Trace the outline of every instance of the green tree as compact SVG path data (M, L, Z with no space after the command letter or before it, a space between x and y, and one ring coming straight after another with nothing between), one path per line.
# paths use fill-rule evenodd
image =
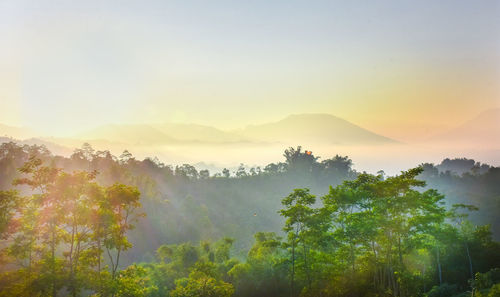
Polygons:
M128 250L132 246L126 235L127 231L134 228L133 223L140 217L144 215L143 213L139 211L141 207L140 198L140 193L136 187L119 184L114 184L106 189L107 205L107 209L109 209L109 216L113 219L108 222L104 236L104 245L106 249L111 266L111 270L112 278L114 279L118 270L120 262L120 257L122 252Z
M26 202L25 213L22 217L24 230L19 235L19 240L25 235L29 236L25 242L28 254L24 256L28 256L28 278L31 279L31 270L33 262L33 250L40 239L41 244L38 249L42 258L48 258L48 270L46 282L51 285L51 296L55 297L61 286L59 276L60 265L56 259L56 248L59 242L61 236L58 226L61 207L59 199L50 192L54 189L56 180L61 170L51 166L43 166L43 161L36 155L32 155L29 159L19 170L24 176L13 181L13 185L27 185L34 193ZM47 245L49 248L49 254L45 253Z
M0 239L4 239L8 237L11 233L15 231L15 226L13 221L13 217L14 217L19 207L22 202L17 191L0 191Z
M297 247L300 245L302 249L301 254L302 255L301 259L303 262L301 266L306 278L309 290L311 287L312 282L310 269L309 248L310 237L314 229L315 220L314 219L315 211L312 207L316 200L315 196L309 193L309 189L295 189L292 193L282 200L282 204L285 208L280 210L280 214L287 219L286 220L283 230L287 233L287 243L291 250L291 296L294 296L295 278L296 273Z
M228 297L233 295L234 291L234 287L230 284L217 279L215 265L209 262L204 264L198 264L196 268L190 273L188 278L184 278L176 280L176 288L170 292L170 296L175 297Z
M289 293L288 268L285 261L286 260L284 251L282 247L281 240L274 232L259 232L254 235L255 243L249 251L245 263L240 263L234 266L228 273L232 282L235 287L235 295L248 297L255 296L270 297L285 296Z
M141 207L138 188L117 184L105 189L94 182L96 172L76 171L70 174L52 166L45 166L42 160L35 156L30 158L20 169L22 176L14 181L14 185L27 186L33 195L18 199L15 192L0 191L2 218L2 229L14 224L15 230L12 234L12 241L6 253L15 260L18 268L2 275L6 279L19 279L5 287L6 294L26 296L56 296L64 288L69 295L78 296L83 289L105 293L104 283L102 279L101 264L103 248L107 248L108 254L112 255L111 248L115 251L115 257L109 256L112 265L108 285L115 287L114 281L118 270L120 253L131 246L125 233L133 227L132 222L142 215L137 210Z

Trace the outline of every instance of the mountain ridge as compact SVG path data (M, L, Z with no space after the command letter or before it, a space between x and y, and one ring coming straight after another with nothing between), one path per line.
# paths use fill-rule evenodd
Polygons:
M25 127L19 127L2 124L0 122L0 137L5 137L20 138L25 139L29 138L34 137L36 136L36 132L29 128Z
M243 129L240 133L245 136L251 138L255 138L259 137L262 140L281 140L281 142L299 141L312 142L326 142L332 144L344 145L367 144L400 143L397 141L375 133L342 118L330 114L322 113L303 113L301 114L293 114L275 122L266 123L259 125L250 125Z
M134 145L171 145L193 143L220 144L229 143L284 143L297 142L301 143L316 142L324 142L341 145L385 143L399 143L397 141L375 133L339 117L330 114L320 113L305 113L301 114L293 114L276 121L257 125L249 125L242 129L236 130L223 130L212 126L186 123L136 124L106 124L66 138L79 139L83 141L91 141L104 140L112 142ZM12 133L11 138L24 139L19 133ZM15 131L15 128L10 128L6 132ZM29 137L37 136L30 133Z
M447 131L432 137L427 141L430 141L440 143L445 143L465 145L471 145L475 146L479 145L484 146L484 145L491 146L496 148L500 148L500 108L493 108L482 111L482 112L459 125Z

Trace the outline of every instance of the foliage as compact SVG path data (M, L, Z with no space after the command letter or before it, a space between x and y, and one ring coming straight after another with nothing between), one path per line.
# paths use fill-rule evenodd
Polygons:
M494 240L499 196L498 169L466 159L446 160L440 165L426 164L391 176L354 172L350 158L339 156L321 161L313 153L300 147L286 149L284 162L272 163L264 167L249 168L242 163L234 172L228 169L212 175L206 170L198 171L193 165L167 166L154 157L139 161L127 151L117 158L107 151L96 151L88 144L77 150L68 158L52 155L44 147L0 144L0 221L1 243L0 296L293 296L450 296L454 295L497 296L499 291L500 244ZM479 220L493 225L474 225ZM140 220L144 213L148 213L148 219Z
M439 286L435 286L425 295L428 297L451 297L457 294L458 292L458 288L456 284L451 285L447 283L443 283L443 284Z
M180 279L176 281L176 288L170 292L170 296L175 297L227 297L231 296L234 292L234 288L231 284L218 280L204 272L197 270L193 270L187 279Z
M115 276L118 268L120 252L130 247L125 233L132 228L131 222L140 206L138 190L134 187L117 184L107 187L102 187L94 181L97 172L76 171L68 173L54 167L45 165L41 159L34 155L19 169L23 175L14 181L14 185L27 186L32 194L24 197L21 204L15 192L1 192L3 226L12 224L17 227L10 235L11 243L5 251L14 266L2 275L5 284L3 292L10 295L55 296L64 292L72 296L78 296L84 290L92 290L98 293L119 291L125 283L117 280ZM103 261L104 248L110 256L111 272L110 282L105 282L105 265ZM116 251L117 257L111 257L112 252ZM108 287L116 288L111 291ZM18 280L12 283L11 279Z

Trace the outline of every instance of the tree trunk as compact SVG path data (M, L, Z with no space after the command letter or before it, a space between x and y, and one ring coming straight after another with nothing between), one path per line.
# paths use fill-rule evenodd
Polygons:
M351 242L350 244L351 259L351 263L352 273L354 276L355 268L355 259L354 250L354 246Z
M467 242L465 242L465 245L468 259L470 272L471 279L474 279L473 268L472 264L472 260L470 254L469 248Z
M398 240L398 247L399 259L399 263L401 267L402 270L403 264L402 254L401 245L401 237L399 237Z
M422 272L423 288L423 292L426 292L426 284L425 279L426 267L424 263Z
M401 238L399 235L398 240L398 247L399 265L399 269L398 269L400 273L403 271L403 258L401 246ZM399 293L398 296L405 296L404 291L401 287L402 287L400 281L397 281L397 285Z
M75 295L75 290L74 269L73 265L74 255L75 243L75 234L76 230L75 229L75 225L73 225L72 230L71 240L69 256L70 275L69 282L70 280L69 287L69 288L73 296ZM74 224L75 224L75 219L73 220Z
M436 250L436 256L438 268L439 284L442 285L442 272L440 260L439 246Z
M56 231L56 227L54 223L53 223L51 227L52 231L51 242L51 262L52 282L52 297L56 297L57 296L56 279L55 257L55 240L56 234L55 236Z
M294 295L294 282L295 264L295 235L294 238L292 240L292 265L291 282L291 297L295 296Z
M375 292L377 289L377 279L378 271L377 262L377 258L375 250L373 241L371 241L371 246L374 256L374 274L373 278L374 288Z
M305 243L303 243L304 260L306 271L307 278L308 280L308 285L310 291L311 289L311 280L310 271L307 260L307 249Z
M101 294L102 291L102 284L101 267L101 241L99 237L97 242L98 250L98 269L99 285L98 289Z

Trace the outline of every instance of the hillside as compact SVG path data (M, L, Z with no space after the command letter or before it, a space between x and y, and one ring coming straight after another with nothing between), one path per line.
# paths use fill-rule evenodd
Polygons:
M24 139L36 136L35 132L28 128L22 127L17 127L1 124L0 125L0 137L10 137L18 139Z
M76 136L76 138L84 140L103 140L127 144L138 145L150 145L165 144L175 142L176 140L158 130L148 125L105 125L83 133Z
M153 127L165 134L180 141L193 142L218 143L236 142L245 141L243 138L231 132L223 131L219 129L212 127L203 125L191 124L166 123L164 124L153 125Z
M430 142L455 144L486 147L493 148L500 148L500 108L498 109L490 109L483 112L459 126L444 133L431 138Z
M250 139L258 139L262 141L289 143L319 143L345 145L385 144L396 143L396 141L372 132L343 119L327 114L301 114L289 116L282 120L276 122L259 125L249 126L238 133Z
M291 115L279 121L249 126L241 130L231 131L225 131L210 126L191 124L168 123L149 125L108 125L100 127L76 136L76 138L87 140L105 139L109 141L135 145L138 144L143 145L174 144L194 142L213 144L248 142L289 143L308 143L348 145L364 145L396 143L396 141L372 132L343 119L327 114L302 114L298 115Z

